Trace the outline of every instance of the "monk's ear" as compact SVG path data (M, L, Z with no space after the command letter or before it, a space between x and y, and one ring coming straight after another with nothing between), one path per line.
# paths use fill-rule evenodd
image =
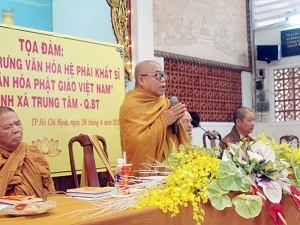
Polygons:
M140 75L138 75L138 84L142 86L144 85L145 81L144 77Z
M237 119L236 122L237 125L239 125L243 122L239 119Z

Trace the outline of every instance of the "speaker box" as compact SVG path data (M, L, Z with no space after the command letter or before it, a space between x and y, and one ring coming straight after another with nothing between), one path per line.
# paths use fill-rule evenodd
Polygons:
M262 61L266 61L264 62L270 63L272 61L281 59L280 58L280 45L257 45L257 60Z
M260 90L264 88L264 85L262 80L258 80L257 82L256 80L256 90Z

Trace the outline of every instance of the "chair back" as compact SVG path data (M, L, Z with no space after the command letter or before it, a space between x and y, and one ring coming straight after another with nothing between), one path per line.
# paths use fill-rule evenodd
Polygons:
M69 152L71 171L74 184L75 188L79 187L78 175L76 170L74 157L73 146L74 143L77 142L83 147L83 158L85 166L86 175L87 175L88 186L98 187L100 186L99 175L97 171L96 164L94 156L94 151L92 142L91 142L89 137L90 136L81 134L78 136L76 136L70 139L68 146L69 148ZM106 184L103 185L106 186L110 186L107 184L110 184L111 180L111 176L107 170L103 173L100 173L101 181L104 181L101 179L106 179ZM107 158L108 158L106 141L105 140L102 136L96 135L97 138L101 143L103 147L104 152Z
M280 139L280 143L285 142L287 142L291 145L290 146L298 147L299 149L299 138L297 136L293 135L284 135L286 136L282 136Z
M211 149L212 148L216 147L216 140L218 140L218 143L222 138L220 133L214 130L212 131L206 131L203 135L203 144L206 149L208 146L206 142L207 141L209 141L210 145Z

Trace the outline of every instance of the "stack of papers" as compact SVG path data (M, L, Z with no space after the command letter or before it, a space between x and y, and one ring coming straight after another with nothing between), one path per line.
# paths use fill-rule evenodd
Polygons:
M79 188L67 189L67 195L73 197L94 198L99 198L107 196L114 195L116 192L114 187L81 187Z
M140 181L141 179L143 183L154 182L159 182L165 179L167 177L165 176L148 176L144 177L139 177Z

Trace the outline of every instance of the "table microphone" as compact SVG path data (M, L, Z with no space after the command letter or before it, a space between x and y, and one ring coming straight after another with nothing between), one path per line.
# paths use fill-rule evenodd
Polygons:
M172 133L174 134L178 134L178 120L176 120L172 125ZM172 107L173 106L177 104L178 104L178 98L176 96L172 96L170 99L170 103Z

